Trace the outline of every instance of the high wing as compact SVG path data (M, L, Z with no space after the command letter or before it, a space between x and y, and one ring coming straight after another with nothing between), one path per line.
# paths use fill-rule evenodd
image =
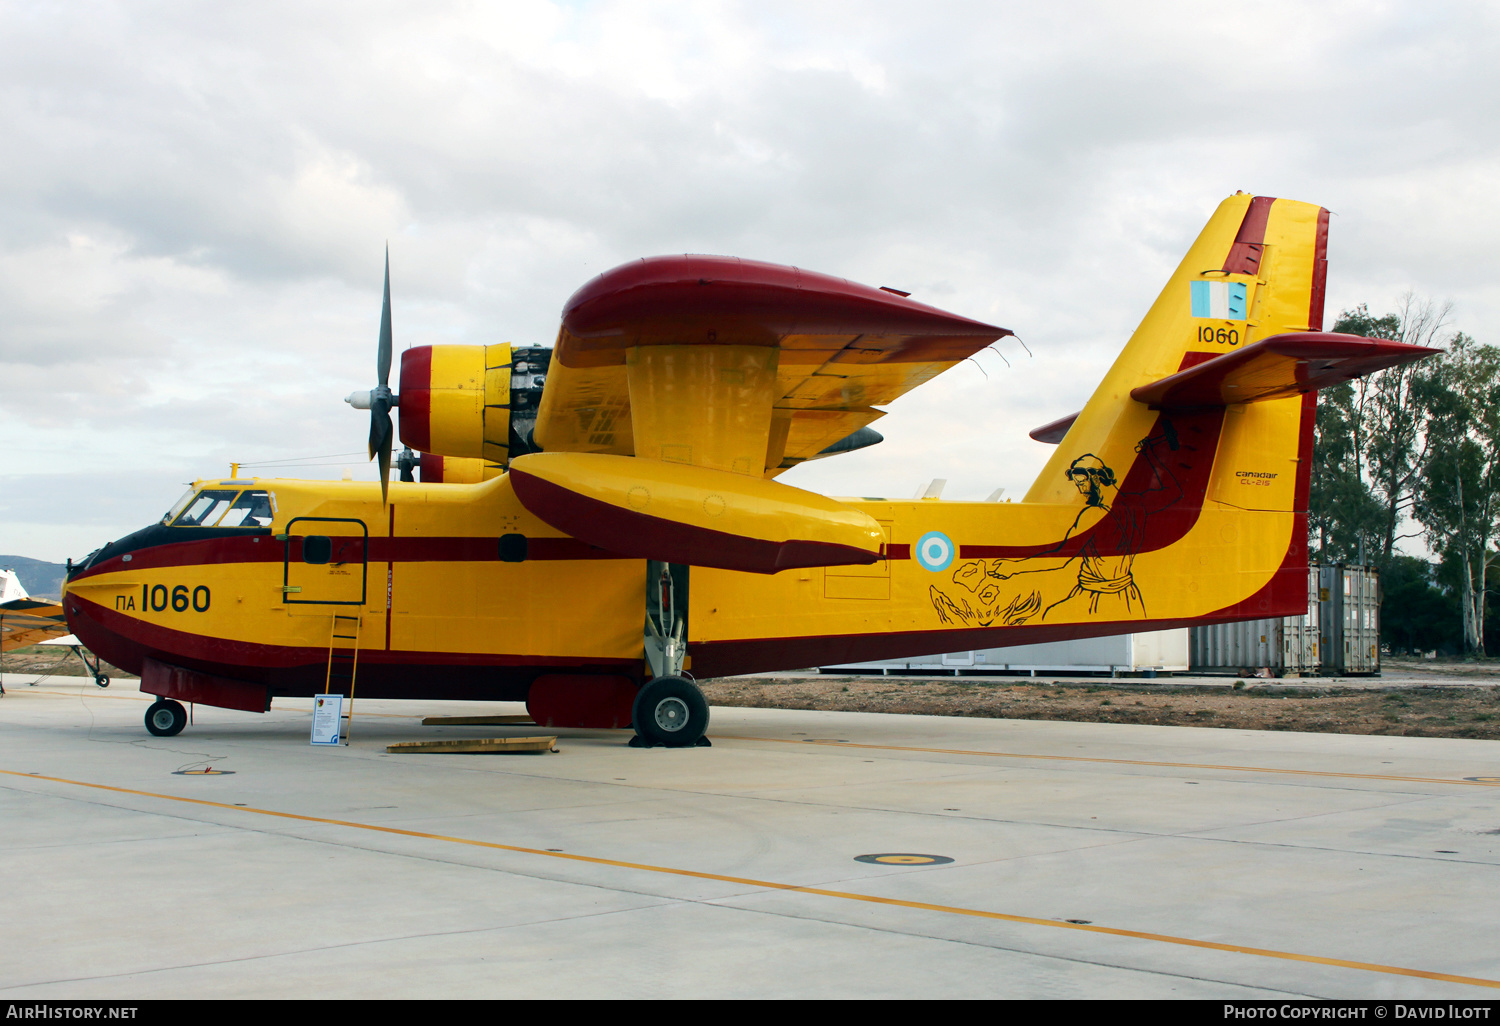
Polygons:
M52 638L67 635L70 630L66 623L63 608L60 604L25 598L0 604L0 653L7 652Z
M542 450L632 455L710 466L717 460L685 457L684 447L702 446L690 408L712 404L727 433L738 436L726 469L774 476L823 452L885 414L879 408L1012 332L914 302L901 294L787 266L716 256L673 256L642 259L607 272L577 291L566 304L534 435Z
M567 303L532 436L539 451L518 456L510 464L511 485L527 509L560 531L612 553L765 574L798 567L870 564L881 558L888 540L866 512L768 479L801 462L879 440L866 428L889 402L1011 332L910 301L907 296L789 267L721 257L683 256L645 259L614 269L586 284Z

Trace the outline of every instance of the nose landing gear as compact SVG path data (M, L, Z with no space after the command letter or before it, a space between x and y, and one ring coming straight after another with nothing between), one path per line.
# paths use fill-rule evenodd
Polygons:
M159 699L147 709L145 716L145 725L149 733L155 736L164 737L174 736L182 731L187 721L186 709L178 702L166 699Z

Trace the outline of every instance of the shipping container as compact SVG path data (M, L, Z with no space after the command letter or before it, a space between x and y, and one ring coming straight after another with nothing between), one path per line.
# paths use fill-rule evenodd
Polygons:
M1378 571L1374 567L1334 565L1321 567L1320 598L1320 624L1323 646L1323 668L1325 673L1339 675L1379 674L1380 668L1379 633L1380 592Z
M1282 676L1289 674L1313 675L1320 671L1320 573L1318 567L1310 567L1308 574L1307 612L1299 615L1199 626L1190 629L1191 667L1194 672L1219 673L1228 672Z
M941 672L1076 673L1132 673L1185 672L1188 668L1188 629L1177 629L982 650L954 652L936 655L825 666L824 670L868 673Z
M1229 672L1262 674L1343 675L1379 673L1379 577L1374 567L1324 565L1310 567L1308 612L1303 615L1191 627L1191 665L1193 672Z

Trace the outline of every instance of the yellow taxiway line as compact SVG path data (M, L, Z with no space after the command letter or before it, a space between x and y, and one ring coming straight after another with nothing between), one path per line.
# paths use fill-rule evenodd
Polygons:
M1063 761L1139 766L1260 773L1316 777L1326 777L1487 787L1500 787L1500 777L1484 780L1440 778L1234 765L1208 764L1055 755L869 744L821 739L793 739L714 734L715 739L801 744L814 744L837 748L991 757L997 758Z
M7 687L7 697L14 695L42 695L50 697L93 697L116 700L126 700L145 701L154 700L155 696L143 693L128 693L106 694L103 690L70 692L54 691L28 685L12 684Z
M1072 930L1219 951L1498 989L1500 981L1438 972L1202 940L1155 933L1086 924L1077 924L1040 918L815 887L560 852L343 820L264 809L23 772L0 769L0 774L221 809L311 823L334 825L360 830L653 873L730 883L739 885L1027 925Z
M800 739L713 734L716 739L789 744L815 744L838 748L988 757L995 758L1077 762L1102 764L1269 774L1432 784L1447 784L1493 788L1500 787L1500 778L1476 780L1297 769L1223 764L1205 764L1163 761L1120 759L1091 756L1074 756L869 744L821 739ZM109 694L82 692L88 697L120 700L155 701L155 696L144 694ZM413 719L426 714L418 713L401 714L362 712L360 718L382 718ZM15 686L17 693L42 694L59 697L83 697L74 693L43 690L18 691L20 686Z

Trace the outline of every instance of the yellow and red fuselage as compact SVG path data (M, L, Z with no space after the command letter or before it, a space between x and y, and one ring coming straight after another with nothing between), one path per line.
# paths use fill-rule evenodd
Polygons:
M677 564L690 674L708 677L1293 614L1306 608L1306 515L1316 388L1425 351L1321 333L1327 212L1307 204L1236 194L1221 205L1085 408L1048 435L1059 448L1022 503L825 498L771 480L882 414L875 408L1007 332L837 279L719 258L663 258L626 266L590 282L568 305L529 444L522 450L510 420L508 347L437 347L403 357L401 431L408 445L475 461L468 483L392 482L386 505L376 484L258 479L198 482L203 494L266 495L273 512L254 526L154 526L106 547L72 572L64 598L71 628L97 654L129 671L165 666L250 688L228 705L251 709L278 695L308 695L328 688L331 638L356 631L360 696L525 699L537 681L613 681L623 695L647 677L642 628L662 564Z

